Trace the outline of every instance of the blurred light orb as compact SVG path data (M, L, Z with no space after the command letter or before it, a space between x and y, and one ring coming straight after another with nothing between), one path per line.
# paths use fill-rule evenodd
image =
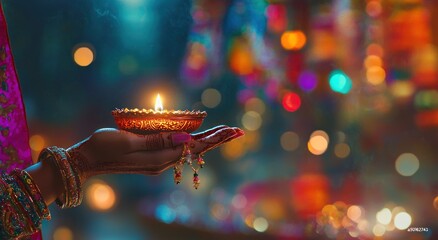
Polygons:
M301 99L299 95L295 93L291 92L285 94L282 101L283 108L287 111L291 112L295 112L296 111L300 108L301 104Z
M253 223L253 227L256 231L260 232L264 232L268 229L269 225L268 221L264 218L263 217L259 217L255 219Z
M342 94L346 94L351 90L352 86L352 82L350 78L343 72L339 70L335 70L330 73L329 78L329 82L330 88L334 91Z
M258 113L254 111L248 111L244 113L244 114L241 121L243 126L248 130L253 131L257 130L261 127L262 123L262 119L259 113Z
M224 207L224 205L218 203L214 203L211 209L211 215L216 219L220 221L225 221L229 214L229 209Z
M367 80L370 84L374 85L378 85L384 83L386 77L386 73L384 69L381 67L377 66L373 66L369 68L368 68L366 72Z
M397 81L393 83L392 83L389 90L392 95L397 98L406 98L412 96L415 90L414 84L410 81Z
M283 133L280 138L280 142L282 147L285 151L292 151L296 150L299 146L299 138L298 134L294 132L289 131Z
M402 153L397 159L395 163L395 166L396 170L400 175L405 176L411 176L417 172L419 168L420 164L419 160L418 159L414 154L410 153Z
M312 133L308 142L308 149L312 154L316 155L320 155L324 153L327 149L328 147L329 139L328 135L325 131L319 130L317 130Z
M382 59L379 56L375 55L369 55L365 58L364 63L365 68L378 67L382 67L383 63Z
M361 207L360 207L356 205L353 205L348 208L347 213L348 218L355 222L359 222L361 215L362 217L362 212Z
M254 68L254 62L251 49L250 48L247 43L243 40L236 40L233 45L231 49L230 56L230 66L231 70L237 74L242 76L247 75L253 72Z
M305 71L301 73L298 78L298 83L301 89L306 92L310 92L314 90L317 86L317 82L318 83L316 74L310 71Z
M55 229L53 233L53 240L73 240L73 234L72 230L67 227L62 226Z
M380 224L377 224L374 226L372 231L375 236L380 237L384 235L386 231L386 229L384 225Z
M373 55L377 56L381 58L383 57L384 53L383 47L381 45L374 43L370 44L369 44L366 50L367 55Z
M374 0L372 0L368 2L366 6L366 11L369 16L374 17L378 17L382 12L382 6L380 2L381 1Z
M383 209L378 212L377 211L376 217L377 221L382 224L386 225L390 223L392 218L392 214L390 210L387 208L383 208Z
M402 213L398 213L394 218L394 224L397 229L402 230L406 229L410 226L412 222L412 218L411 217L408 213L404 212L400 212Z
M340 144L336 144L335 147L334 151L336 156L340 158L345 158L349 156L350 152L350 148L348 144L344 143L338 143Z
M253 97L249 99L245 102L245 111L254 111L260 114L260 115L265 113L266 107L265 103L259 98L255 97Z
M237 209L241 209L245 207L247 203L247 198L242 194L236 194L232 199L232 205Z
M76 64L82 67L84 67L88 66L93 62L94 58L94 53L91 48L85 46L81 46L77 48L74 51L73 57Z
M90 207L91 208L98 211L105 211L111 209L114 205L116 201L116 196L114 190L107 184L101 181L97 181L93 183L88 187L86 192L87 202Z
M208 88L202 92L201 99L202 104L207 107L209 108L213 108L217 107L220 103L222 98L221 93L217 90L212 88Z
M155 210L155 217L159 220L163 222L168 224L172 223L175 219L176 218L176 214L174 210L167 205L165 204L160 204Z
M433 201L433 205L436 210L438 210L438 196L436 196Z
M246 141L245 141L247 137L246 135L228 143L221 146L220 150L222 155L228 160L236 160L243 156L244 155L246 151L246 146L245 148Z
M293 31L286 31L282 34L281 39L281 44L285 50L298 50L302 48L303 48L306 43L306 38L305 34L301 31L300 30L297 30Z
M38 152L42 150L45 146L46 143L44 137L40 135L36 134L30 137L29 142L30 147L33 151Z

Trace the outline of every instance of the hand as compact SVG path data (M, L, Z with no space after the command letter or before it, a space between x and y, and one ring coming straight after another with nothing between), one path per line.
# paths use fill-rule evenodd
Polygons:
M67 150L72 159L72 164L76 165L80 175L81 183L85 182L90 177L100 174L129 173L137 173L149 175L156 175L173 166L179 159L183 150L183 144L187 143L192 153L197 154L204 153L238 137L245 135L241 129L224 126L218 126L204 132L191 135L183 132L173 133L162 133L143 135L139 135L125 131L108 128L98 130L85 140L71 147Z

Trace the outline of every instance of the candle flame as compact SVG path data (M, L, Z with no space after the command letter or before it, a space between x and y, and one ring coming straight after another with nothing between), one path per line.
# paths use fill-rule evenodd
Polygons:
M155 111L161 111L159 112L163 111L163 106L161 98L159 94L158 93L156 98L155 105Z

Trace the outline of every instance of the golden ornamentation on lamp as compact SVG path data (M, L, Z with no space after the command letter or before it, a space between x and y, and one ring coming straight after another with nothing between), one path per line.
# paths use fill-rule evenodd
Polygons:
M120 129L140 134L144 134L156 132L169 132L171 131L192 132L199 128L207 114L205 111L173 110L163 110L160 96L158 94L156 101L155 110L149 109L116 109L111 112L119 129Z

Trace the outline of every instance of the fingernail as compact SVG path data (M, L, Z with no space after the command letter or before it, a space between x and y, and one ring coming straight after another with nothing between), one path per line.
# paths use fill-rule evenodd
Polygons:
M174 145L180 145L180 144L189 142L191 139L191 135L187 133L174 133L176 134L172 134L172 141Z
M245 133L243 130L239 129L236 130L238 136L242 136L246 134Z

